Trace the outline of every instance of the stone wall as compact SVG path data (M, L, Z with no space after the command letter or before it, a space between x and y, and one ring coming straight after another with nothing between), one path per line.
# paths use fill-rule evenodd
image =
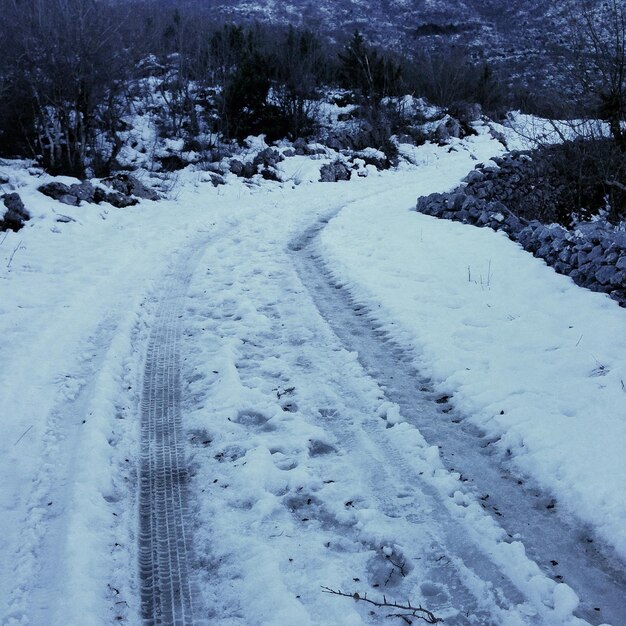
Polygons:
M498 167L479 167L465 178L465 184L450 193L428 195L417 200L417 211L431 216L504 231L509 237L535 256L543 259L559 273L570 276L575 283L591 290L606 293L626 308L626 232L618 230L602 221L582 223L571 229L555 224L547 225L537 220L525 220L512 213L499 198L506 197L506 193L518 194L517 184L524 185L520 174L513 178L503 176ZM507 163L506 159L523 160L523 154L494 159L497 166Z

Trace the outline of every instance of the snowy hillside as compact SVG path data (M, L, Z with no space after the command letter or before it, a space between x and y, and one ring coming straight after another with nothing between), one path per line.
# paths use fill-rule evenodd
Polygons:
M486 125L477 122L475 136L405 148L411 159L386 172L357 160L344 182L319 183L320 170L341 156L326 147L301 155L282 143L277 180L223 173L224 184L215 185L215 174L190 166L167 179L138 172L148 187L158 181L167 199L117 209L108 202L69 206L36 191L52 178L24 162L0 161L2 192L18 191L33 217L21 231L0 235L0 413L4 418L0 454L0 617L6 626L102 626L106 624L339 625L422 623L524 625L621 624L626 611L626 504L623 444L626 438L626 311L608 297L579 288L499 233L416 214L416 196L451 190L477 164L505 151ZM250 141L246 162L267 145L259 138Z
M408 51L422 45L439 47L443 45L467 46L483 58L493 60L514 59L525 53L526 68L532 62L529 54L543 56L552 45L557 43L567 16L567 3L561 3L557 6L544 0L502 3L498 1L470 0L457 1L443 0L388 0L381 2L362 0L321 1L315 2L304 0L239 2L212 0L209 5L212 12L226 19L235 21L246 20L311 27L321 32L332 33L337 41L342 41L356 29L365 33L371 41L384 46Z

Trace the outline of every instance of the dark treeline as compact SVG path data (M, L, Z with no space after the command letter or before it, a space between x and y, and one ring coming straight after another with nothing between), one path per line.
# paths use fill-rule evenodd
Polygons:
M458 52L439 57L419 52L409 58L374 48L356 33L342 45L331 45L322 35L309 30L252 24L242 26L216 23L209 12L196 3L135 0L108 2L101 0L0 0L0 154L36 157L48 171L84 176L87 171L103 175L112 169L122 144L120 136L142 83L141 78L154 77L152 88L160 94L160 133L192 140L203 129L220 133L225 140L241 139L252 133L265 132L270 139L305 136L315 131L316 102L323 88L340 87L352 90L368 135L364 140L380 146L394 130L394 115L383 99L413 93L445 106L464 101L476 101L492 111L502 104L502 96L487 66L476 67Z
M219 142L240 141L250 134L266 133L268 140L315 136L321 96L342 87L341 98L356 106L351 114L356 128L348 146L354 149L372 146L393 157L395 145L390 139L393 134L412 137L400 96L408 94L423 97L457 115L469 104L478 103L491 117L521 104L530 94L510 88L510 82L497 80L489 64L472 62L464 50L447 46L438 53L418 48L402 55L373 47L358 33L349 34L339 45L311 30L255 24L235 25L216 22L209 9L199 3L177 0L0 0L0 156L24 156L37 159L50 173L102 176L117 168L117 159L134 116L148 112L161 137L182 138L189 149L219 156ZM591 117L605 120L610 131L595 137L586 132L571 142L572 132L563 136L569 147L551 158L556 172L576 173L576 187L593 190L593 205L605 204L620 212L626 203L626 13L621 1L611 0L597 7L581 0L581 8L573 21L572 56L560 76L575 96L572 118L585 109ZM561 115L567 115L568 100L561 91L558 100Z

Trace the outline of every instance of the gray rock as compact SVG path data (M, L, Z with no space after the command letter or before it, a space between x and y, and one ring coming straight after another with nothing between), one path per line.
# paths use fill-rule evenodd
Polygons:
M178 154L169 154L161 157L157 157L157 160L160 164L163 171L168 172L173 172L181 170L188 166L192 161L186 159L182 157Z
M467 196L462 192L457 192L452 194L450 199L449 206L452 210L457 211L461 209L464 205L465 200Z
M619 270L626 270L626 254L619 258L615 264L616 268Z
M461 122L468 123L477 121L481 119L483 114L481 105L477 103L465 103L461 106L457 106L455 113Z
M485 225L489 223L491 219L491 214L487 211L482 211L477 221L477 224L481 225Z
M79 184L74 184L69 187L69 191L68 195L70 195L75 197L82 201L85 201L89 203L93 203L95 195L95 188L89 181L85 181Z
M25 225L23 224L31 218L23 203L18 193L11 193L3 196L2 198L6 211L3 218L0 221L0 231L11 230L17 232Z
M544 244L538 248L537 253L536 251L537 256L541 258L545 258L549 255L550 249L547 245Z
M456 219L464 223L468 223L471 219L471 215L469 211L464 209L462 209L456 212Z
M130 194L138 198L156 201L160 199L160 195L154 190L147 187L137 179L130 175L126 175L129 181L130 187Z
M257 168L250 162L244 163L236 159L232 159L229 163L230 172L239 177L250 178L257 173Z
M229 166L231 173L239 177L243 176L244 164L237 159L233 159L229 161Z
M479 200L473 196L469 195L465 195L462 202L460 208L464 210L470 210L474 208L479 204Z
M586 264L588 262L589 258L589 254L583 250L579 249L578 250L576 257L577 255L577 262L578 266L582 266Z
M329 182L346 181L350 179L351 170L346 164L341 161L335 161L335 162L322 166L320 173L320 182Z
M559 260L563 262L564 263L569 263L571 254L569 250L567 249L562 249L558 256Z
M542 226L535 231L534 236L538 241L543 242L549 241L551 238L551 233L549 228L545 226L541 225Z
M10 193L2 196L3 203L7 210L12 212L18 215L24 219L30 219L30 216L24 205L22 200L18 193Z
M610 266L601 266L595 273L595 279L602 285L607 285L611 284L611 281L616 272L615 268Z
M63 196L71 195L71 192L69 186L59 182L53 181L54 182L47 183L39 187L38 191L45 195L54 199L58 200Z
M470 184L473 184L484 181L485 175L479 170L474 169L467 176L465 180Z
M118 192L123 194L126 196L130 196L130 184L127 177L122 174L118 174L102 180L102 183Z
M389 169L390 165L389 159L384 155L381 157L375 156L371 154L366 151L357 151L354 156L364 161L366 165L373 165L378 171Z
M462 128L461 124L456 118L450 118L446 121L445 126L450 137L456 138L460 138L462 134Z
M604 258L604 249L602 245L596 244L593 248L589 253L589 257L591 261L597 262L601 262Z
M257 154L253 161L253 164L256 170L260 166L267 168L274 168L279 162L283 161L285 157L281 153L274 149L270 148L266 148Z
M486 185L481 185L480 187L476 188L475 193L475 194L479 199L486 200L490 198L492 194L488 186Z
M138 199L126 195L118 191L106 191L100 188L96 188L94 200L97 203L106 202L117 208L124 208L138 204Z
M259 172L264 180L281 181L277 170L273 167L265 167Z
M226 184L226 180L220 175L215 173L211 173L210 176L211 182L215 188L216 187Z
M81 200L76 196L72 194L63 194L56 199L61 203L70 206L74 206L76 207L80 206Z
M509 214L505 220L505 225L510 232L514 233L518 232L521 227L521 222L514 214Z
M134 196L141 199L156 200L160 199L159 194L155 191L146 187L136 178L129 174L120 173L108 178L103 179L102 183L114 189L117 192L126 196Z
M450 139L450 134L446 124L442 122L442 123L438 125L437 129L435 131L435 137L436 141L440 144L446 144Z
M298 138L293 142L293 147L297 155L303 156L307 154L307 150L308 146L307 142L303 138Z

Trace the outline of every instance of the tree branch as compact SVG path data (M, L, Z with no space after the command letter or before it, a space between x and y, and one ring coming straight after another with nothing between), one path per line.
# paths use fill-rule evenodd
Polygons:
M345 593L340 590L334 590L328 587L321 586L323 593L345 597L354 599L356 601L363 601L379 608L391 608L398 609L405 613L393 613L386 616L389 617L398 617L410 624L409 618L416 618L423 621L428 624L437 624L444 621L437 617L431 612L421 606L413 607L409 601L405 604L401 604L394 602L389 602L385 595L382 602L375 601L368 598L366 593L363 597L358 592L351 593Z

